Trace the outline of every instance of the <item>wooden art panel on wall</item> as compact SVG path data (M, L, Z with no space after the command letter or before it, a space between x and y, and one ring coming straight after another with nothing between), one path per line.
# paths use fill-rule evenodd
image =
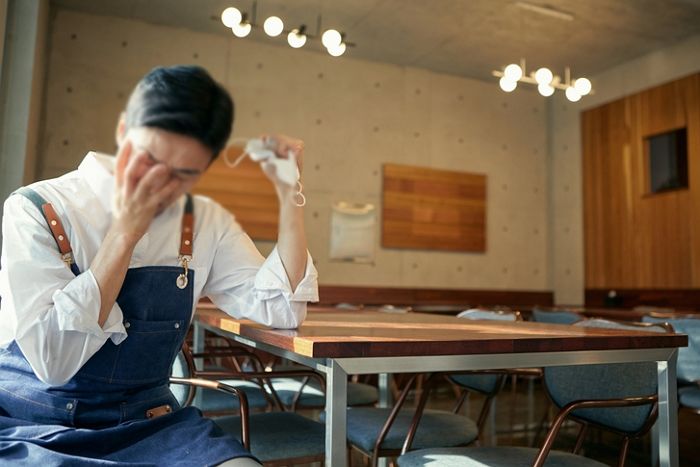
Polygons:
M383 167L383 189L382 246L389 248L419 249L475 252L484 252L486 248L486 176L481 174L442 170L386 163Z
M225 155L231 161L235 161L242 152L240 147L230 146L213 163L193 189L194 193L207 196L217 201L228 210L233 213L237 221L251 238L259 240L276 240L278 231L278 217L279 209L278 200L273 186L262 171L258 163L251 161L249 157L245 157L235 168L227 166L224 159Z

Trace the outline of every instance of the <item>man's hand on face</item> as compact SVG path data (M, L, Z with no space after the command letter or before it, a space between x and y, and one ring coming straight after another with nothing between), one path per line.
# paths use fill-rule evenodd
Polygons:
M164 164L153 161L147 152L135 150L132 142L127 139L119 149L116 160L115 175L115 188L113 198L113 226L135 243L145 234L152 220L176 191L180 183L177 178L171 177L170 170Z

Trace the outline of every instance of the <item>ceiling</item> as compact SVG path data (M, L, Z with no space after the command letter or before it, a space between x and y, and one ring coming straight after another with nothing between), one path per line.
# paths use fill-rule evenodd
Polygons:
M317 20L321 14L323 30L331 26L345 33L347 41L356 45L348 48L345 56L425 69L479 79L491 79L491 70L526 57L528 70L546 65L561 75L565 66L571 66L573 76L591 75L696 34L700 34L700 0L494 0L258 0L256 23L261 24L267 16L276 15L284 20L286 30L306 23L309 34L317 34ZM51 0L53 6L102 15L115 16L223 35L231 35L218 18L225 7L232 6L251 14L254 0ZM246 39L288 47L284 37L268 38L261 29L255 29ZM568 20L523 8L523 2L572 15L574 19ZM308 41L305 48L323 50L318 41Z

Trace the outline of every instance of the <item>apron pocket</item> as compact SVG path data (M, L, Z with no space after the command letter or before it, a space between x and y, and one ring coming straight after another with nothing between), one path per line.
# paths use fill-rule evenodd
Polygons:
M128 337L116 347L111 341L107 341L103 347L83 368L82 375L118 384L142 384L168 380L175 354L179 351L187 329L187 323L183 320L147 321L127 318L124 322Z

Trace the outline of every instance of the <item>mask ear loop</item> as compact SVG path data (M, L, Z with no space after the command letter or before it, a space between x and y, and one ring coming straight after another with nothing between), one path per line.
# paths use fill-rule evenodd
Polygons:
M302 207L306 205L306 198L302 192L303 188L302 184L298 179L297 184L297 191L293 200L293 203L298 207Z
M296 188L297 190L292 201L296 207L302 207L306 205L306 198L302 192L303 190L303 186L300 180L301 179L297 179L296 184ZM296 156L292 150L288 150L288 158L293 160L296 165Z
M297 190L292 201L296 207L302 207L306 205L306 198L302 192L303 190L303 186L300 180L297 180L296 185ZM246 157L250 155L244 150L234 161L231 161L228 156L228 152L224 152L223 157L224 163L230 168L236 168L242 161ZM238 138L239 142L247 143L247 139L243 138ZM293 153L290 152L289 158L293 157Z
M231 141L233 145L237 145L237 143L241 143L244 148L243 152L232 162L230 160L228 156L228 151L224 151L223 157L224 163L230 168L236 168L241 162L248 154L245 150L245 145L249 138L235 138Z

